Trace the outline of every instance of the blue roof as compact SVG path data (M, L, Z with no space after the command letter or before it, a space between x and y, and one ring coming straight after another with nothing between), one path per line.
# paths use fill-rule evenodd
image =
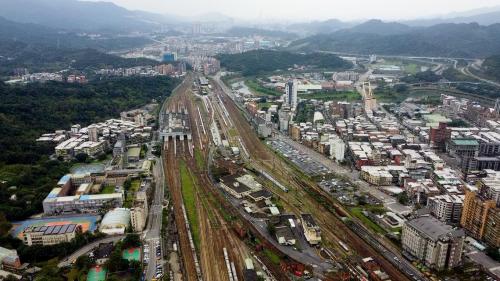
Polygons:
M58 182L57 184L59 185L63 185L67 183L71 178L69 174L62 176Z
M57 197L57 193L49 193L47 197L45 198L56 198Z
M81 195L79 199L82 200L89 200L90 198L90 196L88 195Z

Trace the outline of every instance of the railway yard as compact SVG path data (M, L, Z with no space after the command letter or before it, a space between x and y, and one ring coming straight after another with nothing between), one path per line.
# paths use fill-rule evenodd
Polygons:
M317 280L367 280L367 274L362 268L362 260L371 257L380 268L393 280L424 280L415 276L406 264L399 264L398 256L393 256L379 241L379 237L373 237L366 228L349 217L341 205L331 199L328 195L311 177L305 176L299 165L291 164L300 160L302 156L290 162L278 155L260 139L236 103L230 98L230 94L219 79L210 80L208 95L197 95L199 86L197 74L189 74L173 95L168 99L163 117L169 120L161 135L163 139L163 158L168 194L172 201L173 220L166 224L174 226L174 235L168 239L177 246L182 277L170 280L252 280L249 276L258 272L266 280L294 280L299 277ZM249 212L251 204L244 198L236 198L223 189L218 181L223 175L250 174L272 197L272 206L279 210L283 217L291 218L292 232L297 238L297 242L293 247L284 245L270 233L270 216ZM321 244L311 245L300 229L302 224L299 219L303 213L311 214L321 231ZM321 175L329 174L325 167ZM175 276L170 268L170 277Z

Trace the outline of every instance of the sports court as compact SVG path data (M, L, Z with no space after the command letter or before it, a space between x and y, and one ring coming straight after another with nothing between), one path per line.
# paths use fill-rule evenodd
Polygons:
M134 248L130 248L123 251L122 255L123 259L125 259L131 261L140 261L141 253L140 248L138 247Z
M89 272L87 276L87 281L103 281L107 278L106 277L107 270L101 266L95 266L90 269Z

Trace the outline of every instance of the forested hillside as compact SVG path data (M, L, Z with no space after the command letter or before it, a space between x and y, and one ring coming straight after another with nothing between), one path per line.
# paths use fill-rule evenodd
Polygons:
M335 55L322 53L301 54L282 51L262 50L256 50L254 51L250 51L239 54L227 54L219 55L221 66L226 67L228 70L242 72L243 75L253 75L278 70L285 70L294 66L295 65L310 66L316 68L339 69L347 69L353 66L351 63L344 60Z
M290 44L289 49L295 51L332 51L356 54L372 54L395 55L465 57L475 58L491 56L500 50L500 23L487 26L482 26L475 23L467 24L443 24L422 28L411 28L398 23L384 23L371 21L349 29L340 30L330 34L321 34L298 40Z
M78 123L84 125L113 117L118 117L121 111L138 107L149 103L152 99L161 100L165 98L177 84L178 80L165 77L146 78L142 77L131 77L109 80L98 81L83 85L52 82L42 84L36 83L26 85L11 86L0 83L0 130L0 152L0 182L6 181L0 189L0 212L4 212L9 220L21 219L40 211L43 198L55 183L56 179L62 175L68 168L65 164L55 160L48 160L48 155L53 152L53 148L46 145L35 144L35 139L44 133L59 129L68 129L70 125ZM10 196L15 193L17 197L16 201L9 200ZM17 186L17 190L8 190L6 186Z
M500 55L495 55L488 58L484 61L483 66L485 70L485 74L494 79L498 81L500 81Z

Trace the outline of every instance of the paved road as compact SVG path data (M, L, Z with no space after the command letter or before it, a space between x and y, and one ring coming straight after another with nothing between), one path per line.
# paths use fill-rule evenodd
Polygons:
M497 87L500 87L500 83L490 80L480 77L474 74L470 71L470 66L471 68L472 64L470 64L466 67L458 69L463 73L463 74L471 77L481 81Z
M148 222L144 236L144 240L149 246L150 251L149 254L149 262L146 268L145 275L145 280L152 280L156 275L156 265L159 264L164 265L163 254L162 259L158 260L156 258L155 242L161 241L162 216L165 185L165 179L163 165L163 158L161 157L155 157L156 163L153 167L153 175L155 179L155 190L152 203L149 209ZM161 117L159 119L159 132L163 127L163 121ZM159 113L164 112L165 102L164 102ZM164 245L160 242L160 246ZM165 271L163 271L164 275Z
M98 246L101 243L107 243L111 242L115 243L125 237L124 235L118 235L120 236L115 236L107 237L97 240L79 249L69 256L63 259L58 265L59 268L69 266L79 257L88 253Z

